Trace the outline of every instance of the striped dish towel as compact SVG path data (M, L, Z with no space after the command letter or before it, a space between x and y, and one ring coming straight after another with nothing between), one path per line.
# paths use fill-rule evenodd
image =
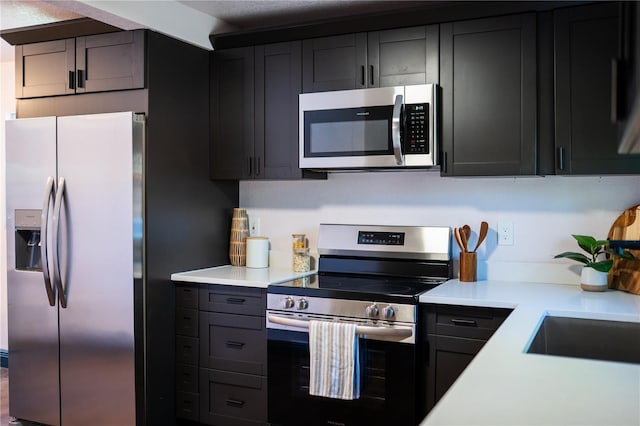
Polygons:
M355 324L327 322L311 320L309 326L310 374L309 395L348 400L358 399L360 395L359 360L358 340Z

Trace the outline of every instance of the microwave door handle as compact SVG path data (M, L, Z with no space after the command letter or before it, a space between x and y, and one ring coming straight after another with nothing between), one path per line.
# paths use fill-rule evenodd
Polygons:
M393 111L392 122L392 138L393 148L396 164L400 166L404 164L404 162L401 144L401 123L400 119L403 103L403 95L396 95Z

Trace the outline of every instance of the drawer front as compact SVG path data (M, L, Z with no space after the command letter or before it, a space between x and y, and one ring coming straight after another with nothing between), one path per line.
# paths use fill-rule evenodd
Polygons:
M196 393L176 392L176 417L199 422L199 404L200 396Z
M194 365L198 365L199 345L199 339L190 337L180 336L176 336L176 363L183 364Z
M226 314L200 312L200 322L201 326L200 333L202 340L200 357L202 366L218 369L257 375L266 375L266 362L267 338L264 318Z
M176 366L176 390L180 392L194 393L198 393L198 366L194 365L178 364Z
M477 307L442 305L428 305L426 309L427 314L422 316L426 321L426 327L422 328L431 334L478 339L489 339L495 331L499 327L512 310L506 309Z
M266 424L267 418L267 378L263 377L215 370L200 369L200 421L207 424L224 425L251 425Z
M264 316L266 309L266 290L257 288L244 288L232 286L226 286L216 285L200 289L199 300L199 304L200 310L224 313L247 315Z
M198 302L199 288L191 286L176 286L176 307L181 307L185 308L198 309Z
M197 309L176 308L175 313L175 320L176 334L179 335L194 337L198 337L198 319L199 317Z

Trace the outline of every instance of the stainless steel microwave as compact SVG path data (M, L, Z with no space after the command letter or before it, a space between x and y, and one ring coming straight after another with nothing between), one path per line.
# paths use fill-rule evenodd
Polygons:
M321 169L418 168L438 165L438 86L432 84L300 94L299 99L299 167L306 169Z

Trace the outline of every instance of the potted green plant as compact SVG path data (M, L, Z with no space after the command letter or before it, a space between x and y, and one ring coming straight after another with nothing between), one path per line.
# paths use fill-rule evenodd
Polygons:
M619 256L626 259L633 259L634 257L629 251L615 252L609 248L607 240L596 240L593 236L571 234L577 242L579 246L586 254L577 252L563 252L553 257L556 258L568 258L584 264L581 274L581 289L589 291L605 291L607 288L607 281L608 273L613 265L613 260L610 256ZM598 259L605 255L605 259Z

